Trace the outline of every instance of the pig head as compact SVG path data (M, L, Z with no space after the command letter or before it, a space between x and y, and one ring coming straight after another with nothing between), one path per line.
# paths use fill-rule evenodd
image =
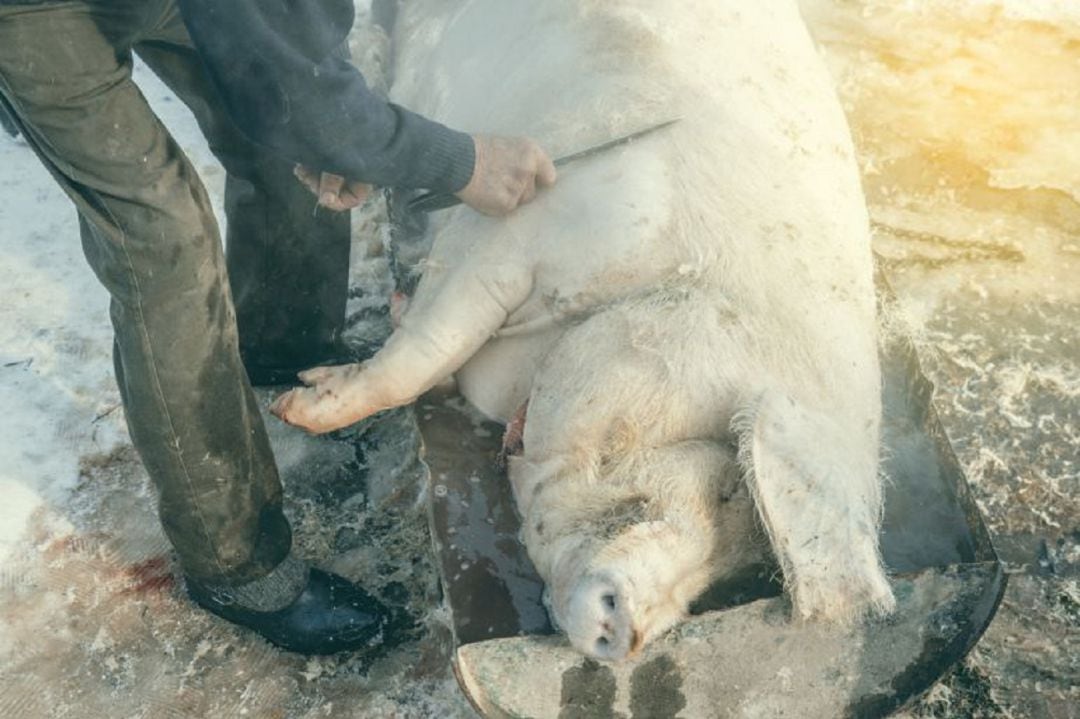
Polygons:
M793 1L781 0L654 3L640 0L418 0L405 4L398 26L394 99L448 124L468 130L530 134L557 156L677 115L677 126L564 169L556 186L507 219L489 219L462 207L433 219L434 243L415 297L386 346L362 365L311 370L302 377L309 386L284 395L274 407L282 419L318 432L345 426L380 410L405 404L452 374L465 397L491 417L506 421L528 401L523 454L511 459L510 474L530 555L547 583L552 614L580 651L604 659L623 659L678 620L705 586L755 555L754 526L762 527L781 568L796 618L849 622L894 606L878 553L881 494L878 472L880 387L868 222L846 120Z

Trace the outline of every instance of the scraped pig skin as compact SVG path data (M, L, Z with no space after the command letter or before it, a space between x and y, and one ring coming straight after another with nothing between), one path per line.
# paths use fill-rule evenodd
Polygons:
M557 156L675 117L681 122L629 144L560 169L560 181L510 217L492 220L463 207L432 216L433 248L415 297L387 344L364 365L314 370L274 408L284 420L321 433L406 402L453 374L463 395L485 414L505 422L528 400L523 453L507 459L529 554L547 584L554 619L583 654L610 661L631 656L685 615L690 602L714 580L756 558L754 522L763 527L792 599L793 619L846 622L889 611L895 604L878 555L880 386L868 220L846 119L794 2L779 0L657 3L643 0L417 0L406 5L399 19L393 100L454 127L530 135Z

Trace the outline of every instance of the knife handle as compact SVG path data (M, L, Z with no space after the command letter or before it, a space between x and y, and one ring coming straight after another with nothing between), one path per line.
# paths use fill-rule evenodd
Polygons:
M412 199L407 205L407 209L412 212L430 212L455 206L462 203L461 199L451 193L429 192Z

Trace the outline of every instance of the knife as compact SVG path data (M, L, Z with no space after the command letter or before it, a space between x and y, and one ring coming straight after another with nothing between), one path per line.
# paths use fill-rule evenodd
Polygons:
M680 118L675 118L651 126L559 158L553 161L554 166L558 167L599 154L615 147L627 144L644 136L677 123ZM458 197L450 193L430 192L419 196L410 201L407 206L408 210L414 212L430 212L455 206L462 202Z

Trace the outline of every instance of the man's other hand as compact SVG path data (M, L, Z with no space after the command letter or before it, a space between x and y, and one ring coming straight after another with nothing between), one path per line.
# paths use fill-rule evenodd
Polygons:
M334 211L343 211L350 210L364 203L372 188L370 184L354 181L346 181L344 177L329 173L319 173L301 165L295 165L294 174L318 199L318 205Z
M471 181L457 195L464 203L484 214L495 216L506 215L534 198L539 188L553 185L556 180L556 169L550 157L534 142L528 138L489 136L473 136L475 148L475 164Z

